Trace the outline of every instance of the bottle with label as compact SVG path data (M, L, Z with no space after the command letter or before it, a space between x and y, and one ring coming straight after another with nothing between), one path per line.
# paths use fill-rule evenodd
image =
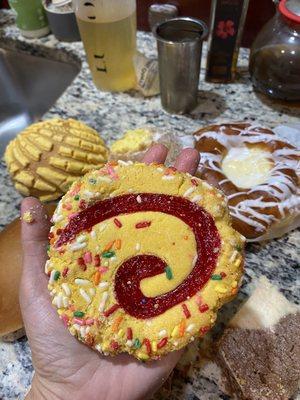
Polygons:
M211 23L206 73L206 80L211 82L222 83L230 82L235 79L238 56L240 44L248 8L249 0L212 0Z

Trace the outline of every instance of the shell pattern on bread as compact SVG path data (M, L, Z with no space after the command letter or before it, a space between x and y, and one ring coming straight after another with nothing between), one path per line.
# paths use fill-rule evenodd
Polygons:
M201 159L198 172L198 176L207 181L224 192L228 198L230 211L234 222L234 227L250 240L260 240L279 236L291 228L300 225L300 151L274 134L271 130L260 127L241 123L209 126L198 131L194 134L197 140L196 147L201 154Z
M96 168L100 167L107 161L108 151L103 141L95 130L80 122L72 119L65 120L61 119L53 119L46 121L37 123L32 125L19 134L14 140L9 143L5 153L5 160L10 174L15 184L15 188L22 194L26 196L31 195L37 197L42 201L50 201L55 200L63 195L75 180L86 173Z

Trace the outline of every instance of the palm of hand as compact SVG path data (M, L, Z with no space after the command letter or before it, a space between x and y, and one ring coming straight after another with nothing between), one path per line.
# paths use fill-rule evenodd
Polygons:
M25 321L36 372L36 378L44 391L51 391L51 384L55 390L55 396L64 399L70 398L75 399L82 399L84 392L88 400L101 399L119 400L136 399L144 399L162 384L173 368L178 360L178 354L173 353L159 361L144 364L127 355L121 355L114 358L104 357L84 345L71 336L57 317L56 312L51 306L46 288L47 282L44 278L40 285L43 292L28 302L23 303L22 308L23 313L26 317ZM45 261L37 255L36 262L40 264ZM26 288L22 287L23 294Z
M35 216L35 223L31 225L23 224L22 231L24 256L23 265L23 272L20 295L20 301L24 322L32 353L33 362L35 370L35 377L33 382L32 397L51 399L95 399L126 400L145 399L160 387L174 367L180 356L181 352L174 352L160 360L144 364L127 355L120 355L114 358L104 357L95 352L72 337L57 317L56 312L50 303L47 287L47 279L41 266L45 264L47 257L46 249L48 241L49 223L45 218L45 211L37 199L29 198L22 203L22 213L33 208ZM191 153L188 158L185 154L178 161L177 168L193 172L198 163L198 155ZM161 147L156 149L156 156L150 152L147 161L165 162L166 150Z

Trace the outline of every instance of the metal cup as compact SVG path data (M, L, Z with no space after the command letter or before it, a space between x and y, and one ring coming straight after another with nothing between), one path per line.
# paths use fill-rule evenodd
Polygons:
M157 40L161 97L161 102L164 109L170 113L183 114L188 112L195 108L197 104L197 96L199 81L201 59L202 47L202 43L208 32L206 24L200 20L187 17L178 17L156 25L153 32Z

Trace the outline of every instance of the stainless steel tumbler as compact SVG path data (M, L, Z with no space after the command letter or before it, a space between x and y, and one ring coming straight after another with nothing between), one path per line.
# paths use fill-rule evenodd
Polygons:
M153 32L157 40L161 97L161 102L164 109L170 113L183 114L188 112L195 108L197 104L197 96L199 81L201 59L202 47L202 43L208 32L206 24L200 20L187 17L178 17L156 25Z

